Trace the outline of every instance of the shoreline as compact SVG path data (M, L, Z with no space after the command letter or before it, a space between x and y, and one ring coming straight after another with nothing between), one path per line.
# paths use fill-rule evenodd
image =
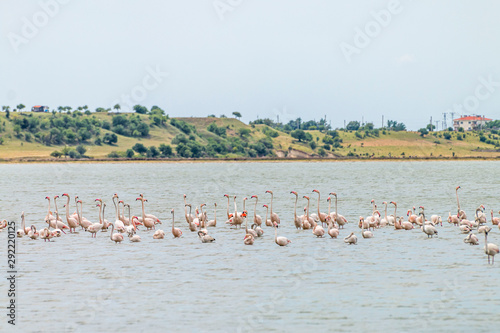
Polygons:
M67 163L159 163L218 163L251 162L370 162L385 161L396 162L419 161L493 161L500 160L500 156L494 157L475 156L463 157L458 157L453 157L347 157L325 158L316 157L306 158L281 158L277 157L273 158L164 158L160 159L156 158L139 158L135 159L117 158L97 158L75 159L69 159L35 158L27 157L11 159L0 159L0 164L6 164Z

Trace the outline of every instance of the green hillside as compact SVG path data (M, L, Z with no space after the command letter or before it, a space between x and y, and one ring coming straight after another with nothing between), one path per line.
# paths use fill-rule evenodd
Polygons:
M246 124L234 118L170 118L159 111L151 114L120 114L104 112L75 112L69 113L54 112L50 113L14 112L0 114L0 159L4 161L35 160L90 159L126 158L133 159L154 159L215 158L219 159L284 158L402 158L417 157L421 158L478 157L496 158L500 155L498 134L495 130L487 132L432 132L424 136L417 132L377 130L343 131L322 131L316 130L294 131L272 128L264 124Z

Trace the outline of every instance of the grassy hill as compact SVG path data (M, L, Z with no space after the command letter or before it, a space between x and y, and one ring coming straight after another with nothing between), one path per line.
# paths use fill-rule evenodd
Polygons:
M247 125L233 118L169 118L163 115L116 114L107 112L85 114L80 112L66 113L11 113L8 119L5 113L0 114L0 159L5 161L62 159L79 158L87 159L126 158L128 149L131 158L287 158L403 158L416 157L423 158L480 157L495 158L500 156L497 132L484 132L457 133L453 132L433 132L423 137L417 132L375 130L369 131L331 131L327 133L316 130L305 131L309 138L299 141L288 133L273 129L266 125ZM145 147L146 151L129 151L139 143ZM82 146L84 152L83 156L75 151L77 146ZM115 143L108 142L113 135L117 139ZM58 152L63 155L56 158L54 152Z

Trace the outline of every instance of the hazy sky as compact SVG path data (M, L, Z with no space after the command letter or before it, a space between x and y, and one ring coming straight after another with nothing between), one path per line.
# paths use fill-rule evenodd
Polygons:
M403 122L411 129L423 128L430 118L443 120L442 112L453 111L464 114L479 113L495 119L500 118L500 1L442 1L248 0L0 0L0 76L0 104L13 106L21 102L29 107L36 104L48 105L52 108L62 105L77 106L86 104L93 110L97 107L111 107L118 102L125 110L128 104L158 105L172 116L230 115L234 111L242 112L244 121L267 117L287 121L300 117L306 120L327 117L334 127L341 127L346 119L372 121L380 127L382 117Z

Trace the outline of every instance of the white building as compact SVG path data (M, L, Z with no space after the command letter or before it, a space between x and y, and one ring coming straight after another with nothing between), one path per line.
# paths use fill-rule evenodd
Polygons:
M456 132L461 126L465 131L476 130L481 129L486 123L492 120L493 119L486 118L483 116L479 116L475 115L477 116L465 116L453 120L453 127Z

